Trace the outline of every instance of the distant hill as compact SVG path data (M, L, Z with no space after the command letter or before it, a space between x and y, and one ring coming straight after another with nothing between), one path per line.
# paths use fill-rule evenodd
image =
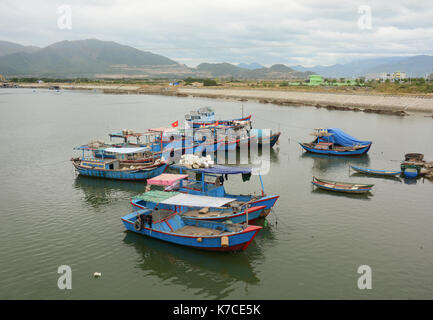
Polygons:
M423 55L417 55L419 56L407 57L392 63L381 64L367 70L367 73L372 74L385 72L390 73L398 71L405 72L410 76L415 77L424 77L428 74L433 73L433 56Z
M197 71L203 73L208 77L228 78L245 79L306 79L311 72L302 72L294 70L282 64L277 64L268 68L264 67L252 70L245 69L228 63L217 63L213 64L207 63L203 63L197 66Z
M239 63L237 66L241 68L252 70L263 68L264 66L261 65L255 62L249 64L245 63Z
M410 76L415 77L422 77L432 72L433 64L433 56L420 55L411 57L403 56L395 56L376 58L357 60L344 64L337 64L330 66L315 66L307 68L300 66L293 66L292 68L299 71L309 70L326 77L336 78L345 77L357 77L372 74L378 74L386 72L394 72L398 71L405 72Z
M124 73L129 74L140 73L140 68L159 66L169 66L178 65L178 63L165 57L148 52L143 51L113 42L90 39L91 40L68 41L58 42L34 52L18 52L6 55L0 57L0 73L6 75L26 76L24 75L41 76L68 77L91 77L99 73L109 74Z
M30 52L34 52L40 49L40 48L33 46L24 46L16 43L5 41L0 40L0 56L2 56L19 52L25 52L29 53Z
M196 69L201 73L205 73L208 77L241 77L243 73L248 71L232 64L226 63L203 63L199 65L198 65Z
M163 56L133 48L110 41L102 41L93 39L73 41L61 41L43 48L27 47L2 41L4 52L10 52L0 57L0 73L8 77L16 76L21 77L82 78L182 78L190 77L203 78L265 79L304 79L312 72L303 72L294 70L284 65L278 64L269 68L256 64L250 64L248 68L244 68L228 63L203 63L195 68L191 68Z

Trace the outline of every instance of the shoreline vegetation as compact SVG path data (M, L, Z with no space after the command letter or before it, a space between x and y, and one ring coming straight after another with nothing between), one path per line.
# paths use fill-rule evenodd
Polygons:
M420 86L420 92L416 92L415 84L378 83L373 85L333 87L311 86L282 86L269 81L257 81L253 82L239 81L234 81L216 85L216 80L207 85L199 79L193 79L189 81L181 81L179 85L174 85L166 80L104 80L46 81L39 83L22 79L15 79L14 83L25 88L51 88L57 85L60 89L75 90L90 90L110 94L154 94L183 97L187 96L218 99L235 99L239 101L255 100L260 103L290 106L307 106L332 110L374 113L405 116L415 113L421 113L433 117L433 93L425 93L425 87L431 84L425 83Z

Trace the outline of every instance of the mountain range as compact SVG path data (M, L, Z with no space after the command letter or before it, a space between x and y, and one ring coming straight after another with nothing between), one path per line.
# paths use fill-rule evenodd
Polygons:
M291 67L281 64L276 64L269 67L265 67L257 63L240 63L236 65L228 63L203 63L194 68L182 64L163 56L110 41L102 41L94 39L72 41L61 41L42 48L23 45L6 41L0 41L0 74L9 77L38 77L67 78L183 78L189 77L198 78L268 79L288 80L295 79L305 79L312 74L319 74L325 77L332 78L368 76L376 76L382 73L405 72L412 77L422 77L432 72L433 64L433 56L424 55L412 56L393 56L358 60L343 64L337 64L330 66L322 66L304 67L299 65Z
M306 79L313 72L303 71L298 71L281 64L276 64L270 67L263 67L256 69L247 69L228 63L216 63L212 64L208 63L203 63L197 66L197 71L207 76L221 78L250 79Z
M337 64L329 66L321 66L319 65L311 67L295 66L290 67L299 71L312 71L325 77L334 78L347 77L376 76L382 73L404 72L411 77L422 77L432 72L433 64L433 56L423 55L418 55L416 56L394 56L357 60L344 64Z
M39 47L31 46L24 46L16 43L5 41L0 40L0 56L11 54L18 52L27 52L29 53L34 52L40 49Z
M15 76L23 77L88 78L183 78L189 77L202 78L229 78L252 79L287 79L300 78L304 79L311 73L302 71L297 71L283 65L275 65L269 68L256 64L248 64L246 68L227 63L203 63L195 68L188 67L166 57L149 52L143 51L111 41L102 41L93 39L73 41L61 41L43 48L33 47L28 47L4 41L0 42L0 74L10 77Z

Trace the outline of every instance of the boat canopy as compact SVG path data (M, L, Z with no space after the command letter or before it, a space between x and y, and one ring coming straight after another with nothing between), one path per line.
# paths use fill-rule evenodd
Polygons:
M157 190L151 190L149 191L134 197L134 199L152 202L159 203L176 195L180 193L178 192L169 192Z
M120 148L110 147L112 148L108 148L104 149L104 152L107 152L121 154L131 154L140 152L149 151L149 148L145 147L129 148Z
M349 135L340 129L336 128L329 128L331 129L327 129L327 132L332 134L328 136L323 136L318 138L320 142L328 142L343 146L353 146L357 145L366 146L372 143L371 141L362 141L355 138Z
M252 170L252 168L242 167L229 166L217 165L213 165L212 167L206 168L197 168L199 169L192 168L188 168L184 166L180 165L172 165L171 167L173 168L187 170L204 173L211 174L251 174Z
M176 195L161 202L162 204L171 205L185 206L200 207L220 207L228 203L232 202L236 200L235 198L211 197L212 196L197 195L180 193Z
M158 176L147 180L147 184L150 185L171 186L180 180L189 178L188 177L188 175L184 174L174 174L164 173Z
M176 192L170 192L155 190L151 190L135 197L134 199L163 204L170 205L184 206L201 207L220 207L228 203L235 201L237 199L233 198L215 197L200 195L187 194Z

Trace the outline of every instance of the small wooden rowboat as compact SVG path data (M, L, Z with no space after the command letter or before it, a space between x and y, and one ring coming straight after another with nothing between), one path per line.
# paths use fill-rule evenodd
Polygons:
M375 184L363 184L353 183L341 182L329 180L321 179L313 176L312 184L317 187L321 189L332 191L350 193L366 193L370 191Z
M380 170L378 170L366 168L355 166L351 166L349 167L358 172L372 175L385 176L396 176L401 174L401 171Z
M145 209L136 211L122 217L122 222L127 230L168 242L189 247L214 251L233 251L244 250L248 247L262 227L237 224L232 223L228 224L220 222L203 221L183 218L178 213L170 212L160 212L147 208Z

